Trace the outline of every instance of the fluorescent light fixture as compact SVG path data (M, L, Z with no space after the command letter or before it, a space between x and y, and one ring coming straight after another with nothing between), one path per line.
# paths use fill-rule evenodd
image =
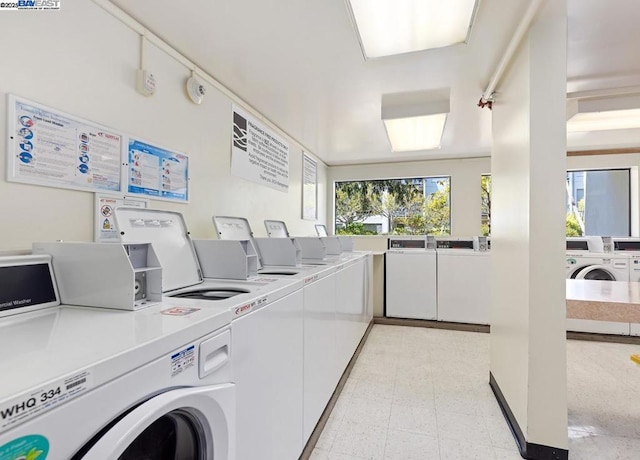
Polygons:
M443 47L466 42L468 38L477 5L477 0L348 0L351 14L358 34L365 58L373 58Z
M612 130L636 128L640 128L640 109L631 109L629 110L620 110L585 113L579 113L573 116L567 123L567 132L582 132L589 131Z
M439 148L447 114L436 114L417 117L387 120L384 121L388 137L394 152L426 150Z
M567 132L581 132L640 128L640 96L634 95L628 96L619 96L608 98L595 98L569 102L568 109L569 115L574 114L569 119L567 123Z
M424 91L404 93L388 94L382 96L382 109L381 114L391 146L393 152L400 152L426 150L440 148L441 140L450 106L449 97L449 89L440 90Z

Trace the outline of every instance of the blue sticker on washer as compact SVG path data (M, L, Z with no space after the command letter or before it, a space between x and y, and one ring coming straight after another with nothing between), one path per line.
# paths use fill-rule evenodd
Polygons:
M44 436L38 435L30 435L18 438L0 446L0 460L44 460L47 458L49 450L49 442Z

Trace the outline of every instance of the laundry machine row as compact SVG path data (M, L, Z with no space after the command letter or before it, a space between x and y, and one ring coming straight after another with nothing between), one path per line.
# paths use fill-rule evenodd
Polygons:
M372 319L372 287L369 280L372 272L372 255L367 252L353 252L348 240L327 235L326 228L317 227L318 237L291 238L285 222L272 220L264 222L270 238L255 238L249 222L244 218L214 215L213 220L219 238L225 240L248 241L255 249L258 256L258 273L267 276L300 278L304 280L302 309L304 337L303 342L303 444L307 442L346 367ZM287 252L290 257L283 257Z
M235 408L229 419L236 418L236 423L229 425L230 438L239 432L237 442L230 441L228 454L216 454L216 458L235 458L233 448L237 445L237 458L297 458L371 319L372 304L369 279L371 257L367 254L356 254L343 258L335 258L334 264L319 267L317 271L303 271L292 277L257 275L248 280L211 280L203 277L198 261L208 254L207 250L199 252L191 244L181 215L160 211L139 215L139 211L122 208L115 213L125 244L108 245L73 243L34 244L35 253L54 253L54 261L64 274L65 282L101 278L107 292L110 278L108 271L91 276L86 261L91 260L96 267L110 264L97 263L93 249L111 246L110 253L119 251L129 257L134 274L121 276L123 284L130 280L127 293L117 299L127 304L127 295L133 311L117 313L143 318L168 304L173 318L199 314L200 310L219 310L230 314L232 332L223 352L207 353L206 358L216 358L206 368L216 368L223 356L225 369L231 369ZM128 252L131 247L141 245L133 241L151 241L154 255L161 267L140 267L137 251ZM161 298L150 299L158 280L148 283L139 275L162 268ZM327 285L322 279L341 288L333 291L332 308L312 294L315 290L325 295ZM327 376L321 385L303 387L303 383ZM115 311L106 309L85 309L96 314L109 315ZM244 246L244 262L249 273L249 251ZM324 359L324 365L330 372L319 371L318 359ZM115 404L113 410L128 411L132 407ZM96 423L108 422L98 413ZM326 359L328 350L333 350L333 359ZM112 340L118 334L112 334L104 340ZM234 360L228 363L232 348ZM183 356L183 350L177 350L176 356ZM187 361L196 359L187 353ZM84 458L84 450L75 458ZM324 347L316 339L325 340ZM141 296L140 289L150 296ZM84 305L93 305L90 299ZM70 444L79 444L75 438ZM0 441L5 441L2 431ZM65 295L72 291L65 288Z

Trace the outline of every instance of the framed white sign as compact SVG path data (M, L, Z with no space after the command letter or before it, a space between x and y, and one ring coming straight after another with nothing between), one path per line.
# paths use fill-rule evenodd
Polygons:
M189 202L189 157L184 153L170 150L130 136L126 139L127 149L127 159L125 165L127 169L127 184L126 193L132 195L142 195L148 198L184 202Z
M122 188L122 171L121 164L122 134L112 129L74 116L44 105L13 95L8 95L7 180L31 184L88 191L97 191L120 192Z
M231 174L238 177L261 184L280 191L288 192L289 178L289 146L286 140L272 131L261 122L234 104L233 109L233 121L231 159Z
M310 157L303 153L302 174L302 219L307 220L317 220L317 162Z

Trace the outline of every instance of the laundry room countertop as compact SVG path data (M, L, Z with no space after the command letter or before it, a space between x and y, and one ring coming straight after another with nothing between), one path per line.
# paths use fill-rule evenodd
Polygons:
M640 323L640 283L620 281L576 280L566 279L567 318L582 319L630 323Z

